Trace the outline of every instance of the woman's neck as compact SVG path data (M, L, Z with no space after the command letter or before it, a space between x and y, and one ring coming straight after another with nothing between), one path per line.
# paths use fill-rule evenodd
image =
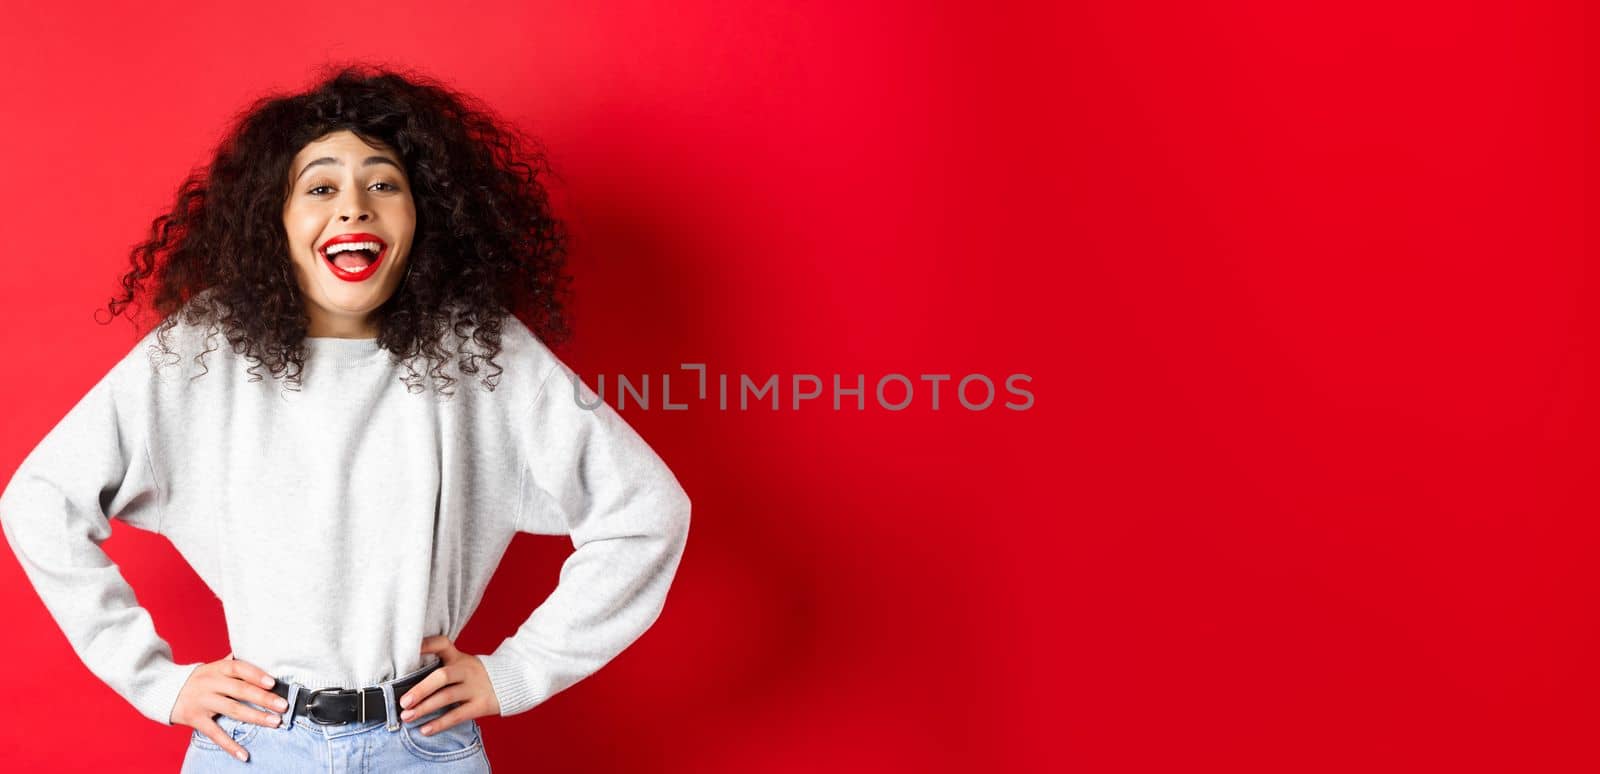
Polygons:
M367 339L376 338L378 334L378 326L374 323L366 321L350 320L336 320L318 319L317 315L312 315L307 330L307 337L318 338Z

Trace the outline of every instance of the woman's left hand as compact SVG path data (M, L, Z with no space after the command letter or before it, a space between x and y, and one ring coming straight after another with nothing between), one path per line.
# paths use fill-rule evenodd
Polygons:
M459 701L458 706L421 727L421 734L430 735L472 718L499 714L500 707L487 672L479 658L456 649L449 638L437 634L423 640L421 653L439 653L443 663L400 698L402 720L408 721Z

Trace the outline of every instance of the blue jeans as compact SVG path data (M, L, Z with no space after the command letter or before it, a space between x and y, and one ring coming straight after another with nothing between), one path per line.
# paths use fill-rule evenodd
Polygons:
M295 717L293 708L297 694L307 689L295 683L289 684L289 710L282 713L282 725L274 729L222 715L214 719L223 730L249 752L249 762L240 761L195 729L181 767L182 774L208 774L212 772L307 772L318 771L487 773L491 771L477 723L472 718L429 736L420 734L419 727L450 710L451 704L406 722L400 719L391 684L384 684L388 716L339 725L322 725L306 717ZM246 707L280 713L245 700Z

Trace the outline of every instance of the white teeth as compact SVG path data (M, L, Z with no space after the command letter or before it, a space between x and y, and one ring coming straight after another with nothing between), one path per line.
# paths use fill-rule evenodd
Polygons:
M376 254L380 249L380 243L374 242L346 242L332 245L325 248L325 253L330 257L345 251L364 249L369 250Z

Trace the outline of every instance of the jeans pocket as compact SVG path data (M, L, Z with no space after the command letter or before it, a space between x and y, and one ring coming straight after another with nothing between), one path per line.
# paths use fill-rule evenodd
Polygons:
M246 745L261 727L257 724L251 722L237 720L226 715L220 715L213 719L223 731L235 742L242 746ZM223 749L198 729L194 729L191 735L191 744L198 747L217 750Z
M481 750L483 744L478 724L470 718L446 729L424 736L420 731L420 727L442 716L451 708L447 707L404 723L399 731L403 745L410 754L422 760L433 762L456 760L476 754Z

